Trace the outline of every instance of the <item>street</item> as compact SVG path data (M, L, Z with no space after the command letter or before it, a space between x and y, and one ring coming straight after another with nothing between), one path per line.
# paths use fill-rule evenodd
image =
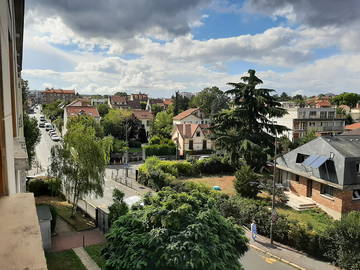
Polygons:
M112 191L116 188L124 192L125 196L125 199L132 200L135 198L139 198L148 191L152 191L150 189L139 184L131 178L127 178L129 187L114 180L117 179L124 179L125 169L123 165L109 165L105 173L105 181L103 197L89 196L85 199L86 202L100 208L107 209L107 207L113 203L112 196ZM240 260L245 270L292 270L294 268L262 253L251 248L249 250ZM46 174L46 171L49 164L50 152L51 147L57 143L52 141L45 128L40 128L42 136L41 135L41 140L36 147L36 159L41 166L42 172L34 170L32 170L32 174ZM133 164L129 164L129 170L133 172L142 163L135 163ZM37 109L31 117L35 117L40 123L39 119L42 114Z

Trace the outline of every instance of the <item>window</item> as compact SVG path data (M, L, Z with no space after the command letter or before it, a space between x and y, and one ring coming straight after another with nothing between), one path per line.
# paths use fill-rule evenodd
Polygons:
M196 133L196 137L200 137L200 133L201 135L200 131L197 131Z
M309 127L315 127L315 122L309 122Z
M358 189L354 190L353 191L352 199L355 200L360 200L360 190Z
M193 140L189 140L189 150L193 150Z
M334 118L335 116L335 112L328 112L328 118Z
M323 111L321 112L320 113L320 118L323 119L327 118L327 112L325 111L326 112Z
M300 178L300 176L299 175L295 175L295 181L298 182L299 182Z
M150 126L150 120L147 120L146 125L149 126Z
M330 186L322 184L321 183L321 187L320 194L321 194L332 197L334 196L334 188Z
M207 148L207 140L203 140L203 150L206 150Z
M360 163L357 163L356 166L356 170L357 174L360 174Z
M306 155L304 154L299 153L297 154L296 163L301 163L308 157L310 156L308 155Z
M310 111L309 116L312 117L316 117L316 111Z

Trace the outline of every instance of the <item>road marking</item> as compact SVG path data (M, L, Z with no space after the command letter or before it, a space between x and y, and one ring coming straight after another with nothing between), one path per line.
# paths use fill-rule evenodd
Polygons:
M277 260L273 258L269 257L261 256L264 258L265 262L270 263L268 264L272 264L276 262L277 262Z

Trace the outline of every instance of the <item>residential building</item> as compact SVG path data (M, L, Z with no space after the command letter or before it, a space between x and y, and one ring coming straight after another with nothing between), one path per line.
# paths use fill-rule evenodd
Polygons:
M185 97L189 99L190 99L196 94L189 92L180 92L179 95L183 97Z
M209 125L205 124L175 124L172 133L172 139L177 146L178 152L180 156L185 156L187 151L190 151L194 153L198 152L200 153L207 150L211 150L215 147L213 143L209 137Z
M148 95L140 92L137 94L132 94L128 95L128 100L132 101L147 102L149 98L148 99Z
M0 211L1 215L0 222L0 269L9 270L15 269L42 270L47 269L42 243L40 228L37 216L34 197L32 193L25 193L25 171L28 167L28 160L24 140L21 79L24 14L24 0L0 0Z
M125 96L110 96L108 100L108 104L110 108L116 109L121 108L127 109L128 108L127 103L127 97Z
M345 124L345 120L344 117L336 114L336 108L320 107L322 108L298 108L297 117L296 119L293 119L293 140L295 141L303 137L308 131L314 130L318 136L339 134L343 132Z
M276 118L272 118L271 121L274 121L277 125L281 125L287 127L289 130L282 133L283 134L278 134L279 138L281 136L287 136L291 142L293 139L293 125L294 119L298 118L298 109L300 108L289 106L290 107L286 106L289 104L287 104L282 108L287 108L287 114L284 115L284 116Z
M85 115L90 116L95 118L95 120L100 121L100 116L96 106L90 106L90 101L82 99L78 99L69 104L69 105L65 106L64 111L64 126L62 130L62 134L65 135L67 131L67 122L70 117L81 115Z
M209 124L210 122L210 120L203 111L199 108L191 108L173 117L173 123L174 125L179 124Z
M91 106L96 106L96 107L101 104L108 104L108 98L91 98Z
M75 90L52 89L51 89L47 89L41 92L41 103L43 104L47 104L52 103L58 100L60 100L66 103L73 101L76 97Z
M356 122L358 123L349 124L351 125L347 125L343 128L347 131L350 131L358 129L360 129L360 122Z
M160 98L155 98L157 99L148 99L145 110L149 111L150 112L152 111L152 107L153 105L157 105L161 107L164 111L167 107L164 103L164 100Z
M278 180L293 193L301 197L306 197L311 199L326 212L334 218L339 219L345 214L353 210L360 210L360 135L347 136L339 135L337 136L327 136L319 137L291 151L277 159Z
M140 120L145 129L147 135L149 135L150 130L152 123L154 119L154 115L150 112L142 110L134 110L132 113L136 119Z

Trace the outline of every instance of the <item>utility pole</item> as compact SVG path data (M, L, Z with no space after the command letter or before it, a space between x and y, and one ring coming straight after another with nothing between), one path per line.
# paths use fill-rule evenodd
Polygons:
M272 200L271 211L270 230L270 241L272 245L273 243L273 230L275 214L275 185L276 169L276 165L277 147L277 132L274 125L275 121L272 122L272 123L275 130L275 147L273 163L273 173L272 192Z

